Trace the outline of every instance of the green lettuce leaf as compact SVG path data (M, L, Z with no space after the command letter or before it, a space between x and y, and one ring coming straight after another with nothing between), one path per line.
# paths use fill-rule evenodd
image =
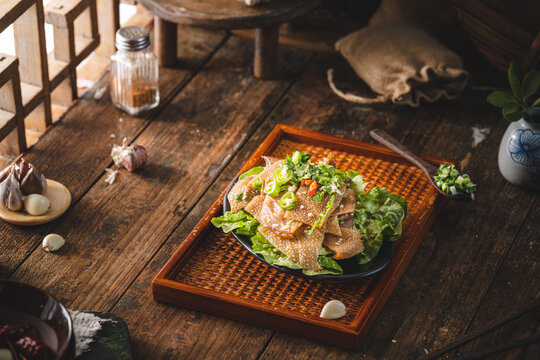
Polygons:
M364 250L356 257L359 263L364 264L372 260L378 253L384 241L395 241L402 233L402 223L407 213L407 205L406 200L397 194L391 193L385 188L374 187L367 193L357 191L357 206L354 217L354 227L361 232L364 245ZM359 183L360 188L365 185Z
M224 215L218 217L214 217L211 221L214 226L222 229L226 233L227 233L233 230L238 234L250 236L250 237L256 235L256 230L260 223L252 216L244 210L240 210L236 212L227 211Z

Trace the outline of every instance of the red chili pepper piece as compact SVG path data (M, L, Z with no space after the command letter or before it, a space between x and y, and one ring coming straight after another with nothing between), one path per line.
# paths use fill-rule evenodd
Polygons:
M15 341L32 330L32 326L29 322L16 325L7 325L0 328L0 341L6 341L8 340Z
M317 184L316 180L311 179L309 180L301 180L301 185L308 185L309 187L308 192L308 196L313 196L316 192L318 184Z
M21 338L14 344L18 351L22 353L26 357L33 360L49 360L51 357L51 351L49 347L42 341L33 337L27 336Z

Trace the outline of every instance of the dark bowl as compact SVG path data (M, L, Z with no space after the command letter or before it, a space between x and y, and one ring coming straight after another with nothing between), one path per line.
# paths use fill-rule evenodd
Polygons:
M0 280L0 326L20 324L26 322L30 322L39 334L39 337L54 351L56 360L66 360L74 358L75 343L72 322L68 311L62 304L44 291L32 286L21 283L4 280Z
M280 271L291 275L317 281L332 282L348 282L372 276L382 271L390 264L395 252L394 242L384 241L378 254L373 260L365 264L358 264L356 257L343 260L336 260L343 269L343 274L339 275L329 275L331 274L311 276L303 274L302 270L292 269L285 267L270 264L266 262L263 256L252 252L252 244L250 238L244 235L238 234L233 231L231 233L240 244L244 246L249 252L259 260ZM223 212L230 211L230 205L227 196L231 189L238 180L237 177L230 185L225 196L223 204Z

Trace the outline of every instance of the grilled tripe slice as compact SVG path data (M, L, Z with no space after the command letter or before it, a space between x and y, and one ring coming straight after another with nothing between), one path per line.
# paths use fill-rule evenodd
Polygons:
M343 234L342 233L337 216L329 216L328 220L326 223L325 233L334 234L332 235L340 236Z
M270 228L284 238L292 238L296 232L303 223L296 221L284 218L285 210L280 207L275 199L267 195L258 195L246 206L245 210L258 220L261 225Z
M341 228L342 236L338 236L327 233L322 244L336 254L332 258L337 260L350 258L360 253L363 249L363 243L361 239L361 235L359 231L355 229Z
M350 213L354 213L356 208L357 202L357 197L355 189L347 189L345 192L340 204L336 208L332 214L333 216L337 216Z
M319 253L324 237L324 233L316 229L309 237L305 232L309 227L302 227L298 231L293 239L283 238L269 228L261 225L258 229L261 234L275 247L286 255L292 260L298 263L304 269L312 271L317 271L322 269L318 262Z
M287 211L285 215L287 219L295 220L311 226L320 218L319 214L325 212L327 204L332 195L328 194L325 194L321 202L317 203L313 203L313 197L308 195L308 186L301 185L296 193L297 201L293 209ZM335 198L333 204L333 209L336 209L340 205L342 197L339 193L335 193ZM318 227L323 230L330 214L335 210L331 210L326 218Z
M229 192L227 196L232 212L238 211L244 208L249 204L253 197L257 196L258 192L254 189L248 186L248 184L254 177L254 175L245 178L236 182ZM245 192L246 196L243 200L236 200L236 197Z

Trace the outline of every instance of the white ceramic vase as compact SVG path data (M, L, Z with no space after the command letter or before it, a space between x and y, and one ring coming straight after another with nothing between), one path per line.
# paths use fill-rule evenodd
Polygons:
M499 148L498 163L501 174L510 182L516 185L532 189L537 191L540 190L540 123L530 122L523 119L510 123L503 137Z

